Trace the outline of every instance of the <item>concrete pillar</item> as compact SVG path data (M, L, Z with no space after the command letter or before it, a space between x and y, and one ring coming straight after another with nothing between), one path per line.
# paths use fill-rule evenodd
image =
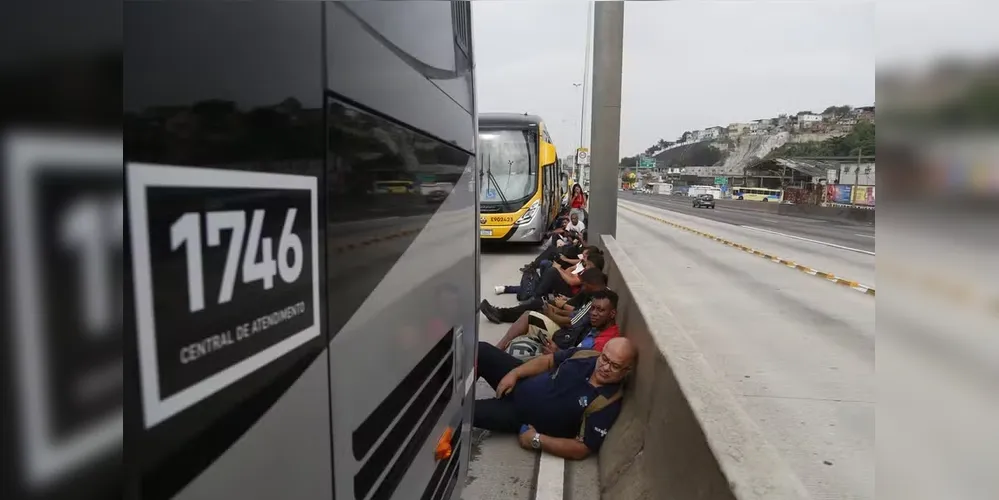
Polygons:
M595 5L595 16L593 40L593 78L591 111L590 196L587 225L589 242L600 245L604 234L616 236L617 197L621 110L624 17L625 2L597 1Z

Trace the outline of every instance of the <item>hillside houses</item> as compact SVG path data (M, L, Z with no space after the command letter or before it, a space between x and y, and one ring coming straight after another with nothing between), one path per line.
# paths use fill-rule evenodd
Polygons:
M739 122L731 123L726 126L713 126L701 130L687 131L676 141L660 139L658 143L647 148L644 155L653 156L663 151L693 143L709 141L714 142L715 147L724 150L746 137L771 135L789 131L792 135L791 142L795 142L795 136L799 136L806 140L818 140L814 137L832 137L846 134L860 122L874 123L876 108L872 105L853 108L846 106L831 106L822 113L817 113L810 111L801 111L795 114L781 114L776 117L759 119L748 122Z

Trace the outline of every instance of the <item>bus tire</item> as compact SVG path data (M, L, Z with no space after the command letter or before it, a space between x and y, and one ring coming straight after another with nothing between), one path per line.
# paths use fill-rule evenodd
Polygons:
M744 200L743 196L739 196L737 199L741 201L742 200Z
M768 198L763 198L762 201L764 202L768 202Z

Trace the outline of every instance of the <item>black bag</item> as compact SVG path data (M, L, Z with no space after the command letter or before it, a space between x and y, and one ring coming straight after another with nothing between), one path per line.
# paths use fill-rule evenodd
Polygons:
M525 301L532 297L540 281L540 277L536 271L532 269L523 272L520 284L520 290L516 295L517 301Z
M561 349L569 349L578 345L589 331L591 327L590 318L587 312L584 317L579 320L576 324L560 328L552 337L552 342Z

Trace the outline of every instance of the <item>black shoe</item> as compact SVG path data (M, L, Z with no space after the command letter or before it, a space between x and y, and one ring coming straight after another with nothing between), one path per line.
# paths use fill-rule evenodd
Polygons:
M482 300L480 306L480 310L482 313L490 322L498 324L502 323L496 312L495 307L490 304L486 300Z

